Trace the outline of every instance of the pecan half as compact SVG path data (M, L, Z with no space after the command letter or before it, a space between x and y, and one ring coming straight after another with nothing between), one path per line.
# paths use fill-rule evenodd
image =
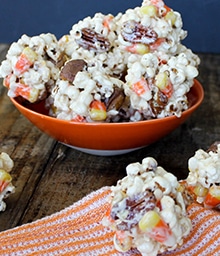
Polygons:
M121 32L123 39L126 41L133 43L151 44L153 43L157 40L158 36L157 34L152 28L143 26L140 22L137 22L133 20L129 20L129 21L124 22Z
M87 28L83 28L80 32L78 32L80 35L80 37L76 39L76 42L82 47L87 50L92 50L99 53L105 52L109 50L111 46L109 40L100 34L91 29Z
M60 73L60 79L66 80L72 83L74 81L76 74L80 71L82 71L87 64L84 60L80 59L75 59L77 60L71 60L65 63L65 64L62 69Z

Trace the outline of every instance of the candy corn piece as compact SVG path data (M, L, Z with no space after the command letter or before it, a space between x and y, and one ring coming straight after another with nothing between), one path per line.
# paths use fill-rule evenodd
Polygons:
M96 100L94 100L90 105L90 111L89 111L91 119L95 121L103 121L105 120L107 116L106 107L104 103L100 101Z
M157 7L154 5L143 5L140 10L141 13L145 15L147 15L151 17L157 16L158 12Z
M137 82L132 85L132 88L135 93L140 96L144 94L150 90L149 86L147 82L143 77L142 79L141 79Z
M126 47L126 51L137 54L142 55L147 54L145 53L149 53L150 50L148 45L143 44L139 43L140 44L134 44L130 46L128 46Z
M29 47L25 47L18 59L15 65L15 69L21 74L28 70L37 58L37 54L30 48Z
M3 169L0 169L0 193L6 188L11 181L12 179L11 175Z
M17 86L14 93L15 93L16 96L21 96L25 99L26 99L30 102L32 103L36 101L38 97L39 93L40 92L36 89L32 87L32 88L27 85L21 83L17 83Z
M214 208L220 205L220 186L212 185L214 186L211 186L208 193L205 198L204 202L204 206L208 208Z
M164 93L169 99L172 96L173 92L173 87L169 80L168 74L165 72L161 72L160 74L159 72L155 78L155 85L159 88L162 93Z
M139 222L139 227L143 232L147 232L151 238L152 238L158 242L163 243L167 241L172 234L172 232L168 225L167 224L156 211L152 210L146 213Z

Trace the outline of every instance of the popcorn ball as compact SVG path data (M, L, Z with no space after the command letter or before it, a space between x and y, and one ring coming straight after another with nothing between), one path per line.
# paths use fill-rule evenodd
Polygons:
M187 179L183 182L188 190L192 194L192 198L199 203L204 205L204 207L208 208L212 208L220 210L220 142L216 142L206 151L200 149L196 151L194 156L189 159L188 164L189 173Z
M3 200L9 196L10 194L15 192L15 188L12 184L12 178L10 174L9 173L12 169L14 165L13 161L9 156L9 155L3 152L0 155L0 211L5 211L6 207L6 203Z
M179 191L180 184L174 175L166 171L158 165L155 159L149 157L142 159L142 163L132 163L126 167L127 176L117 182L117 185L112 187L112 191L110 201L110 207L106 217L103 220L103 225L110 227L115 233L113 240L115 247L118 251L125 252L135 247L142 255L155 256L162 252L169 251L174 249L183 243L183 238L187 236L191 229L191 221L187 216L185 203L182 195Z
M58 41L53 34L44 34L32 37L24 36L11 46L7 55L0 68L0 74L4 79L4 85L9 88L8 95L14 97L20 96L32 103L44 99L50 115L56 118L77 122L133 122L161 118L174 115L180 117L184 111L190 107L187 95L194 83L194 79L198 74L199 57L180 42L187 36L187 32L182 29L183 24L180 14L170 8L161 0L144 0L140 6L116 15L97 13L92 17L87 17L72 26L69 34L63 35Z
M111 14L105 15L101 13L97 13L92 17L87 17L72 26L69 35L65 35L59 40L59 44L63 46L66 54L71 59L82 59L89 63L91 62L91 65L96 65L96 61L99 63L98 68L101 72L113 75L119 77L123 76L124 71L126 68L126 52L122 52L117 46L117 31L118 27L117 23L121 15L115 17Z
M118 38L123 49L132 53L142 54L158 51L165 52L171 55L175 55L177 51L178 46L182 40L187 36L187 32L182 29L183 24L182 22L181 15L170 8L162 1L147 0L142 2L142 6L132 9L128 9L122 16L120 20L119 29L120 32Z
M183 111L189 108L187 94L192 86L194 77L198 76L198 71L196 67L198 61L195 55L189 50L183 46L179 45L179 51L174 57L164 53L151 53L145 54L137 59L132 56L128 59L128 70L125 78L127 82L124 85L125 94L129 97L133 108L139 111L144 119L161 118L172 115L180 117Z
M182 22L180 14L167 7L163 1L144 1L141 7L127 10L124 14L120 13L114 17L110 14L106 15L98 13L93 17L88 17L74 25L69 35L65 35L59 42L64 48L72 62L84 62L83 68L76 72L71 70L75 77L71 80L64 78L70 82L59 81L50 98L49 103L52 115L62 119L87 122L114 122L137 121L166 117L172 115L181 116L182 112L189 108L187 94L193 84L193 80L198 74L199 58L188 49L180 43L187 33L182 29ZM99 107L94 110L91 104L99 100ZM114 103L109 108L109 101ZM72 92L71 96L67 96L70 90ZM63 90L64 82L67 89Z
M59 72L59 68L63 60L65 59L61 50L58 46L57 40L54 35L49 33L31 37L24 35L16 42L12 43L6 56L6 60L3 61L0 67L0 74L4 79L3 83L8 89L8 93L9 97L15 97L19 96L31 103L33 103L48 97L48 92L56 80Z
M71 60L65 64L60 74L60 79L57 81L56 85L52 91L51 96L47 102L50 106L50 114L55 116L58 118L68 120L86 122L92 122L96 121L103 122L120 116L119 110L125 102L125 95L123 89L123 82L115 77L104 74L101 73L100 69L82 60L78 59L76 60ZM100 64L97 61L96 66Z

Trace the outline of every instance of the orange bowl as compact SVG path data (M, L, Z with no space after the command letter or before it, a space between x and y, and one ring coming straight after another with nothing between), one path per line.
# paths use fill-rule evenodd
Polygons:
M162 138L174 130L184 122L199 106L201 104L204 97L204 92L200 83L196 79L193 86L188 94L188 98L190 106L187 110L182 113L181 117L172 116L163 118L136 122L112 123L84 123L67 121L48 116L46 111L41 103L37 104L30 104L26 106L22 105L17 99L11 98L11 100L15 106L20 112L22 114L37 127L42 131L62 143L81 151L92 154L99 155L114 155L126 153L146 146L155 142Z

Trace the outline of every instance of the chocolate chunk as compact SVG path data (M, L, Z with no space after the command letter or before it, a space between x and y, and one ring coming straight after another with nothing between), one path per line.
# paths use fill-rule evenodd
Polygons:
M77 59L75 60L71 60L65 63L65 64L62 69L60 73L60 79L65 80L66 80L72 83L74 81L75 77L78 72L83 71L84 67L88 64L83 60L81 59Z
M114 91L106 103L107 109L107 111L114 109L118 110L122 106L125 99L125 97L124 90L120 88L116 87L115 86Z
M157 34L152 28L143 26L142 24L133 20L128 21L124 22L121 33L124 40L129 42L134 43L151 44L155 42L157 40L158 36Z

